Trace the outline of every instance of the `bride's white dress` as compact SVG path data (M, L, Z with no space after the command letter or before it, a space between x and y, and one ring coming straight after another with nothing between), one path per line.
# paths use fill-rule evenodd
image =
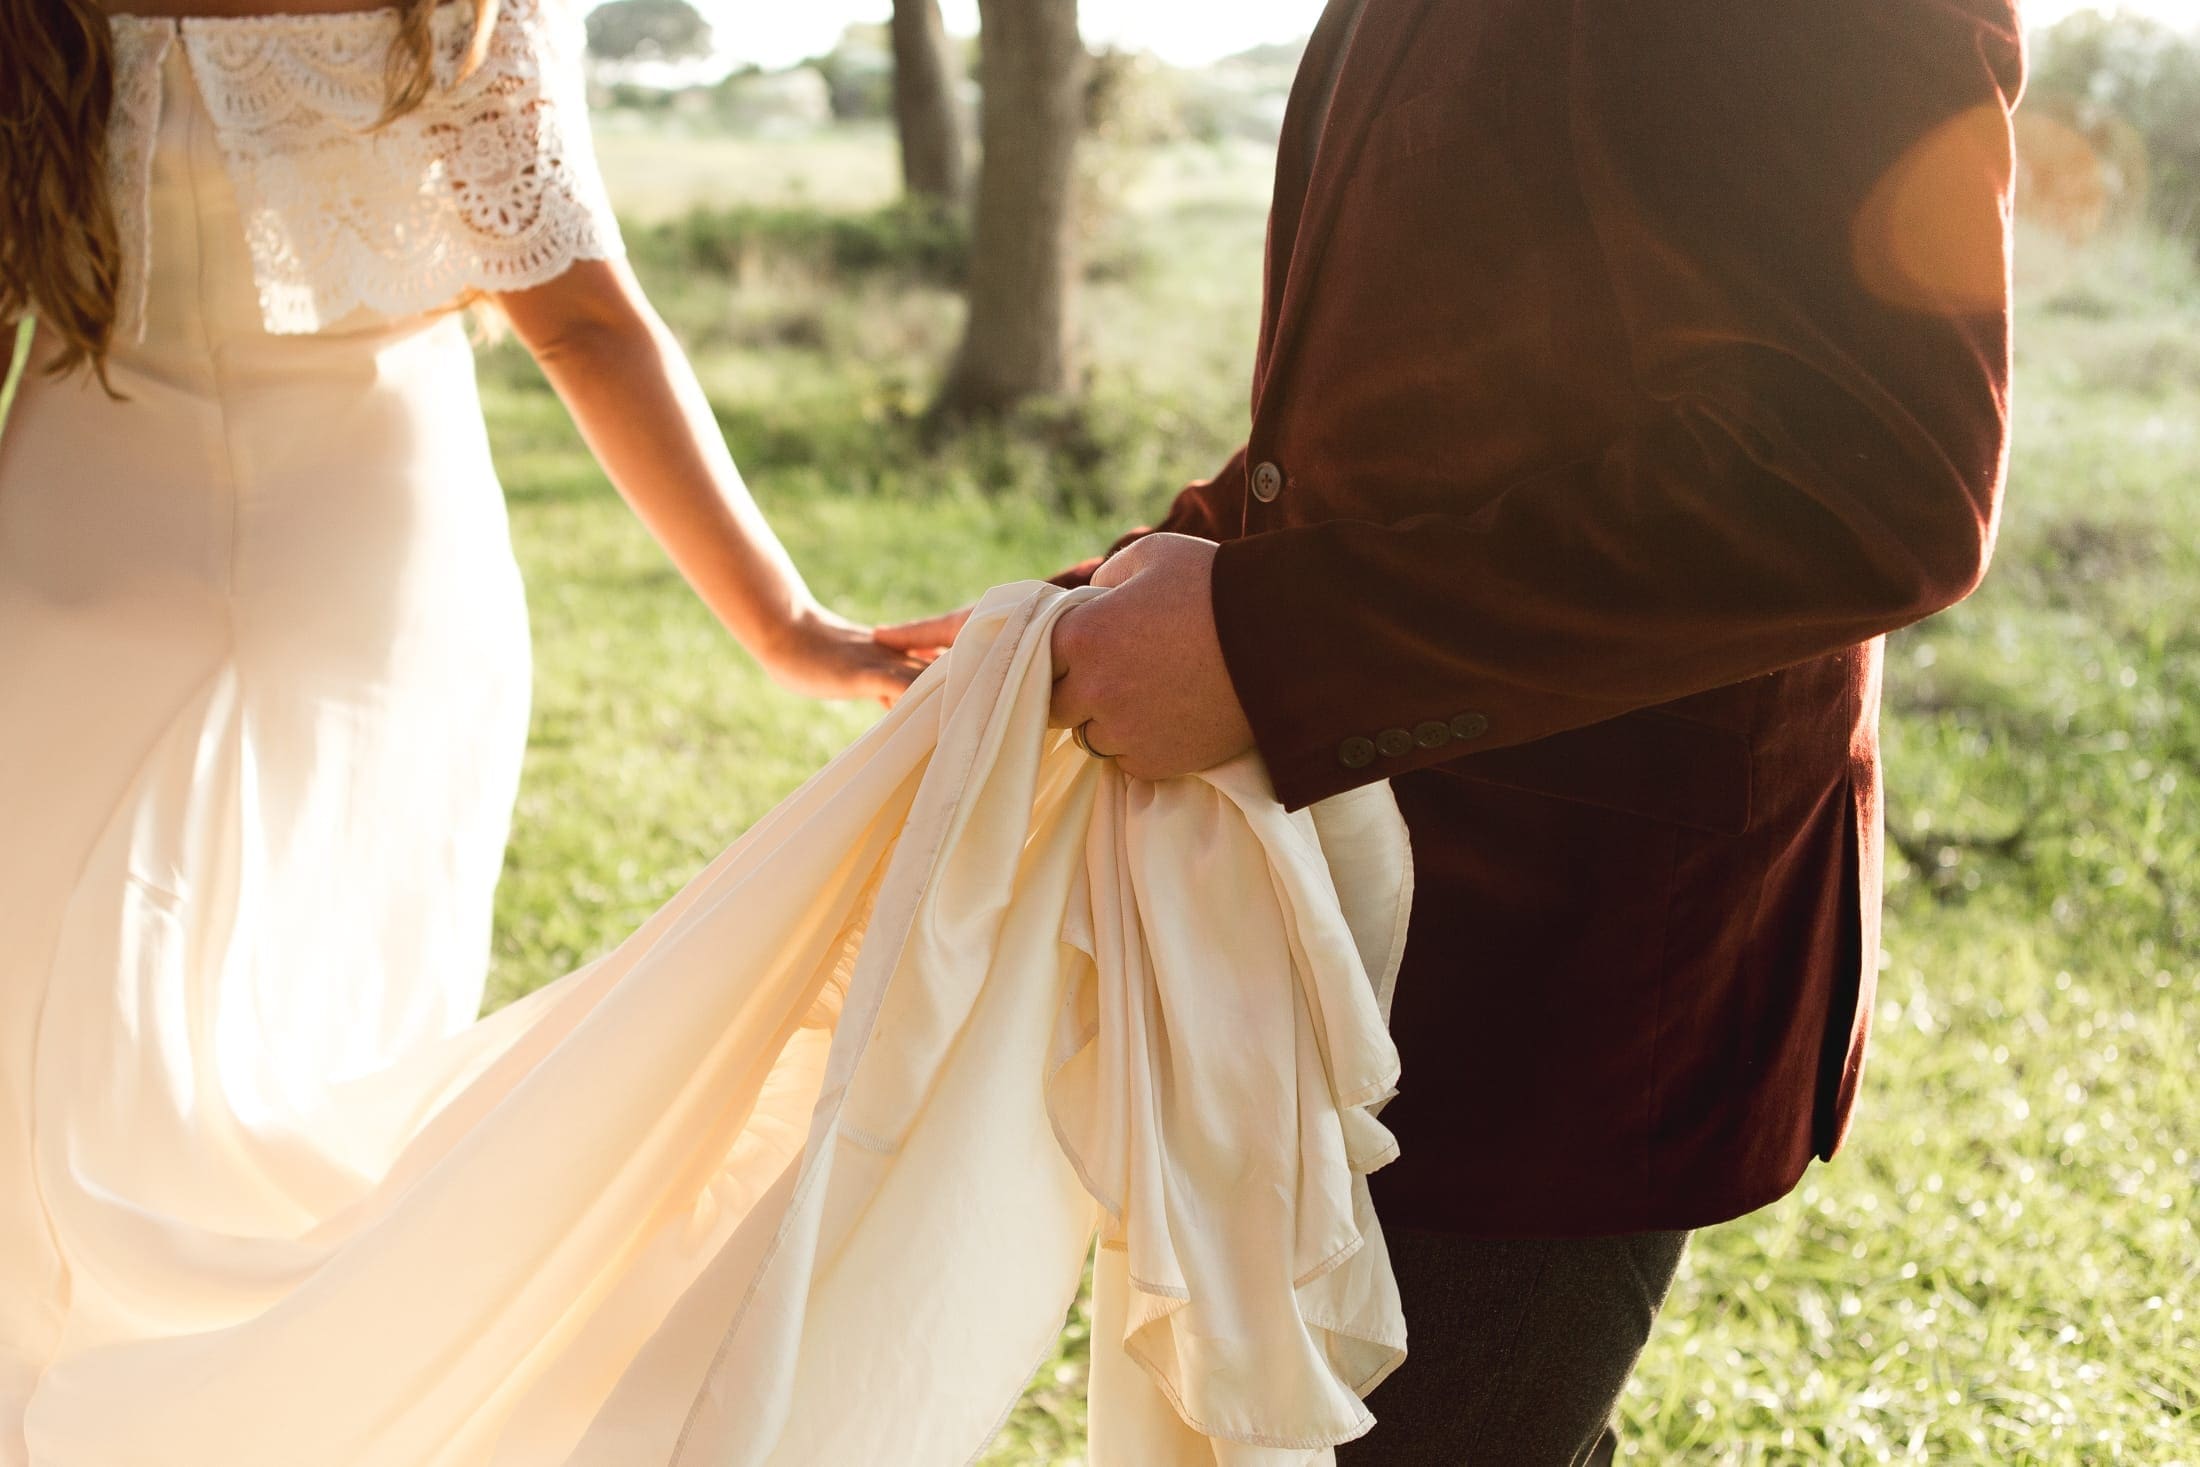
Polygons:
M1404 1334L1363 1177L1390 1149L1373 1110L1396 1080L1380 1002L1404 932L1406 839L1384 792L1286 817L1252 763L1161 786L1134 786L1045 729L1048 626L1076 597L1033 586L996 592L958 647L883 724L742 840L612 956L477 1024L488 916L526 720L526 622L454 295L537 283L619 245L586 149L574 19L546 0L505 0L487 65L414 116L373 134L391 17L119 23L112 176L128 268L112 401L92 383L30 379L0 442L0 1467L608 1467L961 1463L980 1447L1052 1340L1096 1227L1095 1463L1308 1463L1368 1424L1359 1397L1399 1359ZM436 19L448 55L471 7L445 6Z

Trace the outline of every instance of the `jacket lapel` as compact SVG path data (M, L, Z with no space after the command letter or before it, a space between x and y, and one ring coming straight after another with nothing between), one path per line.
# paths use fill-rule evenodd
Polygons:
M1255 382L1255 409L1289 357L1350 176L1369 128L1387 97L1390 83L1423 16L1437 0L1367 0L1339 74L1309 174L1287 164L1298 156L1305 125L1302 112L1321 79L1315 72L1326 60L1310 50L1295 86L1283 149L1286 166L1279 169L1279 187L1307 178L1303 202L1277 197L1271 213L1263 348Z

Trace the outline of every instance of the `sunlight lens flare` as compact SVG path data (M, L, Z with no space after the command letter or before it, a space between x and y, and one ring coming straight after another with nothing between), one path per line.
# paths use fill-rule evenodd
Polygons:
M1861 281L1879 299L1907 310L1954 315L2001 310L2008 282L2006 198L2014 164L2010 124L1998 107L1982 106L1959 114L1918 141L1883 176L1867 198L1852 227L1852 256Z

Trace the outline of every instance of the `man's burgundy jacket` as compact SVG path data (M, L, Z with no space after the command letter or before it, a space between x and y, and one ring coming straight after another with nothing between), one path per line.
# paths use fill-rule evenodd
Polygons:
M1356 28L1326 26L1301 73L1278 170L1249 442L1214 479L1186 490L1158 529L1221 540L1212 588L1223 653L1280 797L1293 806L1389 778L1414 836L1418 895L1393 1019L1406 1061L1401 1095L1386 1112L1404 1156L1375 1180L1386 1221L1487 1235L1575 1235L1706 1225L1775 1200L1844 1136L1864 1051L1877 957L1881 841L1877 731L1882 635L1963 598L1988 563L2006 461L2011 110L2021 85L2021 35L2012 0L1368 0Z

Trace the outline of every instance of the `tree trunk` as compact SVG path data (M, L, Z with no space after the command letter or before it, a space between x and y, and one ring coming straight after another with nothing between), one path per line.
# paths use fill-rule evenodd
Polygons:
M894 61L894 102L901 148L904 183L907 193L959 205L967 193L969 172L964 109L959 88L961 69L944 26L938 0L894 0L892 26Z
M1070 313L1073 291L1072 233L1076 144L1083 127L1085 82L1089 59L1078 31L1077 0L981 0L982 159L970 269L966 335L941 400L940 411L951 418L998 413L1031 396L1062 393L1071 383Z

